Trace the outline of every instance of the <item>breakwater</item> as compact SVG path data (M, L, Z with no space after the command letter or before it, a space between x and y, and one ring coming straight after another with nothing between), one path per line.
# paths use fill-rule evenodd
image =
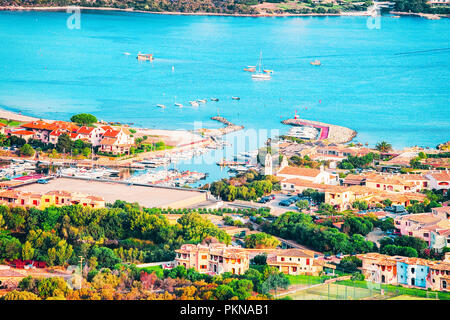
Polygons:
M236 131L242 130L244 127L245 126L240 126L232 123L225 118L220 116L213 116L215 117L211 117L211 120L219 121L225 125L225 127L223 128L218 129L221 133L222 135L230 133Z
M334 143L346 143L352 140L357 134L357 132L351 129L345 127L314 121L303 119L298 118L292 119L283 120L282 123L287 125L298 126L310 126L318 128L321 132L318 140L327 140Z

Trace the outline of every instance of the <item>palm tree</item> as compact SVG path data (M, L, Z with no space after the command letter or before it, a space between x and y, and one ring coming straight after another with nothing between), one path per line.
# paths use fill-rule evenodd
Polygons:
M392 150L392 145L386 142L387 141L383 141L378 143L377 143L375 147L378 151L383 152L387 152L391 150Z

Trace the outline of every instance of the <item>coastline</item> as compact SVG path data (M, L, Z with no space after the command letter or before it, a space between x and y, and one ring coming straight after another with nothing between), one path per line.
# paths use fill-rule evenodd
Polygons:
M370 16L371 14L367 11L361 11L343 12L335 14L331 13L318 13L296 14L287 13L279 14L276 13L272 14L241 14L235 13L231 14L225 13L193 12L189 12L151 11L129 9L125 9L106 7L90 7L70 6L38 7L32 6L28 7L18 6L0 6L0 11L44 11L53 12L67 11L67 9L79 8L81 10L104 11L132 12L137 13L142 13L166 15L175 15L214 16L237 17L292 17L324 16Z

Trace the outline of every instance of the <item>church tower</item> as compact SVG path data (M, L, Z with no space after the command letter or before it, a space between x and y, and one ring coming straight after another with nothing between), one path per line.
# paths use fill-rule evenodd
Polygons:
M273 174L272 163L272 155L271 157L270 153L267 153L265 157L264 175L271 175Z

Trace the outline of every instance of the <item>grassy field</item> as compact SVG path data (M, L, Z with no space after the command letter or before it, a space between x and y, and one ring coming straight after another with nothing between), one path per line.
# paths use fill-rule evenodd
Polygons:
M11 121L4 119L0 119L0 123L6 124L7 125L11 127L11 126L14 127L18 126L23 123L21 122L15 121Z
M319 285L306 289L297 291L297 292L287 295L294 300L356 300L371 297L379 293L379 291L370 289L330 283L331 284L327 284Z
M138 268L138 269L141 273L142 271L150 274L154 272L159 277L157 278L162 278L163 276L163 270L161 266L152 266L150 267Z
M450 300L450 292L444 292L428 291L423 289L402 287L403 286L397 286L385 284L379 285L381 284L372 284L373 289L378 286L378 289L383 289L387 292L393 293L400 296L403 295L412 296L422 298L428 298L432 297L434 299L437 294L439 300ZM363 288L367 288L370 287L370 283L366 281L340 281L337 283L344 285L355 286Z
M435 299L429 298L425 298L413 296L405 295L399 295L401 296L397 296L386 300L437 300Z

